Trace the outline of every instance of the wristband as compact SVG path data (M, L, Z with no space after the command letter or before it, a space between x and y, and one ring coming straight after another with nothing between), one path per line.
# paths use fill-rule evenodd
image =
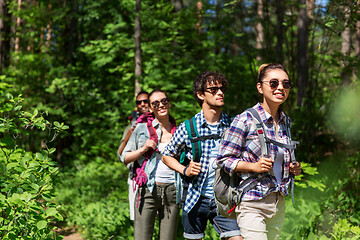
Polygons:
M186 176L185 171L186 173L186 169L187 169L189 165L188 165L184 168L183 173L183 175Z

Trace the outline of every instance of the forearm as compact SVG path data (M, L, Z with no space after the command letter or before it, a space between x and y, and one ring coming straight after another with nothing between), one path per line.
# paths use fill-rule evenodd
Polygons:
M124 160L125 165L126 165L137 160L147 151L145 147L144 146L134 151L129 151L131 152L126 153Z
M251 162L239 161L236 166L235 171L242 172L252 172L261 173L270 171L272 169L274 161L270 158L259 157L261 158L256 162Z
M235 169L236 172L255 172L256 167L256 163L240 161L238 161L238 162Z
M162 160L167 166L175 171L179 172L179 173L183 174L183 172L185 168L185 166L179 163L174 157L168 156L163 155L162 158Z

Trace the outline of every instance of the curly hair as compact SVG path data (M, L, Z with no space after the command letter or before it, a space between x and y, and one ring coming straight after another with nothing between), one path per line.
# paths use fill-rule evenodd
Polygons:
M222 86L227 87L228 83L224 75L220 73L207 71L198 75L195 80L193 86L193 94L200 107L202 107L203 101L204 100L199 99L197 95L198 91L199 92L205 93L204 92L206 88L209 84L219 84Z

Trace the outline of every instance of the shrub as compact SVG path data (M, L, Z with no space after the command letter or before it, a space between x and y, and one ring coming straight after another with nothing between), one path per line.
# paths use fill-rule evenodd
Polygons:
M28 146L26 137L33 133L37 128L41 132L48 130L52 139L68 127L57 122L53 124L48 121L36 110L32 113L23 111L20 104L23 100L21 96L15 97L8 91L11 85L1 81L0 86L0 164L0 239L63 239L53 232L55 221L62 220L62 216L58 213L58 208L53 201L54 192L53 187L53 179L58 173L58 169L55 162L50 159L51 154L55 152L55 148L48 148L47 141L43 139L42 144L39 143L39 151L35 153L24 150Z

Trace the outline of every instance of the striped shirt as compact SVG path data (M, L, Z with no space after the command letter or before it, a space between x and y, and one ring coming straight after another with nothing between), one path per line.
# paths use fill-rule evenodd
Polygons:
M232 122L228 132L224 137L223 141L220 147L217 159L218 164L228 173L233 173L239 161L242 161L255 163L260 159L261 153L261 147L254 120L248 112L243 112L235 117L233 122ZM253 188L243 195L242 201L258 200L263 198L273 192L279 192L283 195L287 195L290 181L289 173L289 169L291 158L289 149L283 148L282 178L280 182L278 183L272 173L266 177ZM259 103L253 107L259 114L264 124L266 134L268 138L284 143L288 144L288 138L286 135L286 120L287 116L281 110L278 126L278 137L275 136L275 128L274 121L271 115L265 111ZM275 159L279 151L279 147L270 143L269 152L272 159ZM253 173L249 172L240 172L239 174L243 180L249 177Z
M192 181L190 181L184 207L183 208L186 212L190 212L200 197L203 186L209 171L210 165L211 155L213 147L217 145L215 141L220 141L220 139L215 140L213 139L209 139L202 141L201 146L202 155L200 159L201 166L201 170L198 176L193 176ZM186 152L186 156L188 159L192 159L192 149L190 139L187 132L184 121L177 129L171 139L170 142L164 150L163 155L172 156L170 157L179 158L180 154L185 150ZM202 110L197 114L195 116L196 127L198 131L199 136L211 135L212 132L206 121ZM230 126L231 120L229 116L222 112L220 120L218 125L217 132L220 135L224 130Z

